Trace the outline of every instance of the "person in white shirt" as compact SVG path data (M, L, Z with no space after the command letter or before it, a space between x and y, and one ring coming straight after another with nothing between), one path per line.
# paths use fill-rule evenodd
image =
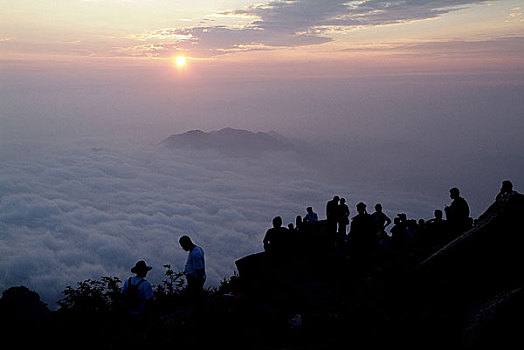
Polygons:
M195 245L188 236L182 236L179 240L180 245L185 251L189 252L185 266L184 273L186 277L187 285L187 291L190 297L197 298L201 295L206 278L204 253L203 249Z

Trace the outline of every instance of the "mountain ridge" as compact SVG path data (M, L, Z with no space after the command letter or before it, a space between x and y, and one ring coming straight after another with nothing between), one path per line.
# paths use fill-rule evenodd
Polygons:
M268 133L262 132L254 132L242 129L238 129L227 127L222 129L208 132L196 129L179 134L174 134L161 141L160 144L175 149L213 150L230 155L241 156L253 156L260 153L273 152L289 152L298 151L299 148L294 141L290 140L274 131Z

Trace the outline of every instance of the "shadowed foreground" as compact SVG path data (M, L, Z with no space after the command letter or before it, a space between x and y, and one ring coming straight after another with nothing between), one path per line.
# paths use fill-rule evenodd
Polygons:
M40 300L38 295L24 287L14 287L4 291L0 304L4 342L14 341L17 345L50 346L62 348L116 348L152 346L187 348L215 347L269 349L339 349L357 345L376 346L415 346L422 347L445 346L524 346L524 341L520 335L524 322L521 316L524 312L524 260L521 215L524 211L524 196L516 193L497 200L477 221L473 228L450 241L435 245L419 245L403 251L377 251L363 262L340 247L328 245L322 240L324 227L322 221L310 231L310 237L287 259L278 259L265 253L244 257L236 262L239 273L195 302L186 295L179 275L166 264L166 280L155 292L155 299L143 322L132 324L122 309L117 278L81 282L77 289L67 287L59 310L51 312Z

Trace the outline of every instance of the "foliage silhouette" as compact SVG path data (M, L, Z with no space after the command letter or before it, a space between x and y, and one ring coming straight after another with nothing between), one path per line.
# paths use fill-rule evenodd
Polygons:
M116 277L101 277L101 281L88 279L78 283L78 287L76 289L70 286L67 286L63 293L66 297L58 301L58 305L62 308L81 313L93 313L110 311L118 304L121 299L120 294L120 288L121 280Z

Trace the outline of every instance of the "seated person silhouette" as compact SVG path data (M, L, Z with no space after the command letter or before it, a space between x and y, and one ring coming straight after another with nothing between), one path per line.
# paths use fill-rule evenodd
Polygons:
M437 208L434 212L434 217L426 222L425 226L426 230L426 234L428 237L428 244L432 245L436 244L440 244L447 243L450 239L446 236L447 230L447 221L443 219L443 211Z
M312 207L307 207L306 212L307 210L307 213L304 218L304 222L317 222L318 220L318 214L313 211Z
M460 196L460 192L458 188L450 188L450 198L452 199L452 203L448 206L445 207L446 216L448 223L454 231L462 232L470 228L471 225L469 215L470 213L468 204L465 199Z
M506 180L502 182L502 186L499 193L497 194L496 199L497 200L501 199L502 198L506 198L516 193L518 193L517 192L513 190L513 185L511 181L507 180Z
M290 240L288 228L282 227L282 220L280 216L276 216L272 221L273 227L268 229L263 240L264 248L265 252L274 257L283 257L286 252L290 246Z

